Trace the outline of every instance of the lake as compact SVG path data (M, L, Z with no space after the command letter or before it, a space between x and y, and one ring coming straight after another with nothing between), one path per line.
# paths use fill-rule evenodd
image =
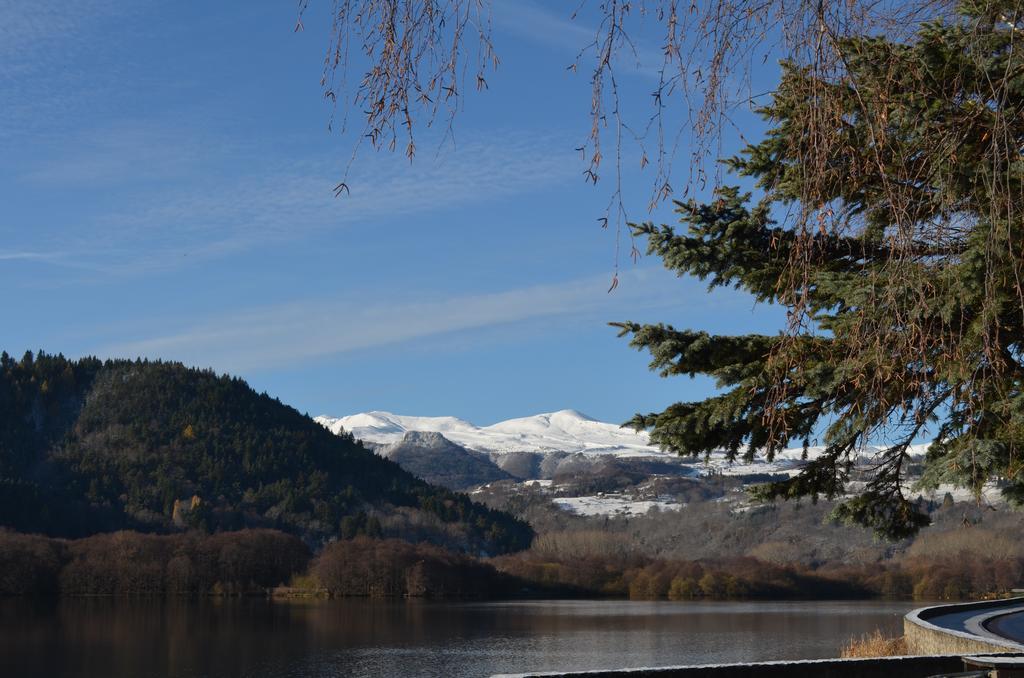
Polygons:
M47 601L0 600L0 676L157 677L219 678L223 677L478 676L517 671L586 669L837 656L840 647L849 637L880 629L893 635L902 633L901 616L915 606L912 602L870 601L840 602L704 602L548 601L461 603L350 601L271 602L262 599L146 600L98 598Z

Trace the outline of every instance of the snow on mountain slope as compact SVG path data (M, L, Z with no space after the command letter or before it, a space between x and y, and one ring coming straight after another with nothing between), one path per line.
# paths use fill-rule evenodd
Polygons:
M560 508L571 513L588 516L602 515L619 516L631 516L647 514L654 507L660 510L680 510L686 506L675 501L655 500L632 500L624 497L608 496L589 496L585 497L569 497L557 498L552 501Z
M825 451L823 447L791 448L778 453L771 462L760 456L751 461L729 462L723 452L713 453L708 459L682 458L651 445L648 434L597 421L572 409L513 419L482 427L454 417L416 417L376 411L337 418L322 416L315 420L336 434L344 430L363 441L378 445L377 453L388 456L418 476L449 487L466 490L479 484L478 493L492 480L505 477L543 494L551 494L551 501L561 510L580 515L638 516L652 510L683 510L686 500L679 496L653 496L634 490L571 496L574 491L565 479L605 473L609 465L631 473L648 472L651 478L728 476L739 477L744 482L763 482L767 476L794 475ZM858 465L870 465L883 448L866 446L856 454ZM907 452L914 458L927 452L928 444L914 445ZM746 494L738 493L737 511L746 508ZM935 499L951 488L944 487L928 496ZM908 479L907 492L914 492L913 479ZM862 486L864 481L855 481L850 487Z
M447 439L439 432L410 431L398 442L378 448L377 453L397 463L404 469L429 482L455 490L462 490L511 477L489 459L487 455L471 451Z
M679 461L679 457L650 444L648 433L621 428L617 425L594 420L575 410L566 410L507 420L483 428L456 417L416 417L377 411L338 418L320 416L315 420L333 432L348 431L358 439L377 444L395 444L411 431L438 432L448 439L468 449L489 455L494 459L507 454L522 452L546 454L557 452L582 455L596 459L608 455L620 458L656 458ZM770 462L762 458L747 462L739 460L730 464L723 454L713 454L710 459L690 462L706 474L741 475L775 473L796 473L805 463L803 447L784 450ZM860 463L869 463L881 448L865 447L858 456ZM822 453L823 447L810 447L806 452L806 459L814 459ZM928 445L915 445L909 451L912 456L923 455Z
M618 425L596 421L572 409L508 420L487 427L478 427L466 421L452 417L413 417L377 411L338 418L316 417L317 421L333 432L348 431L357 438L368 442L388 444L396 442L408 431L429 431L442 433L448 439L472 450L489 454L503 454L515 452L556 452L579 453L590 455L611 453L617 456L674 456L650 445L647 434L622 429Z

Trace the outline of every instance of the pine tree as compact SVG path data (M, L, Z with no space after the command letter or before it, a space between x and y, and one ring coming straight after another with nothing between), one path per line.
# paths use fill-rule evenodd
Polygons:
M877 36L842 39L845 75L826 80L807 69L784 63L780 86L761 112L772 126L765 138L726 162L731 171L754 179L759 199L732 186L719 189L710 204L676 203L685 232L649 223L631 226L670 271L747 291L757 300L786 306L789 324L779 335L716 336L661 324L615 323L637 348L651 352L651 368L665 376L707 374L718 380L719 393L703 401L677 403L660 412L637 415L628 425L651 432L652 442L686 455L725 450L731 459L773 455L796 441L806 446L819 439L826 449L793 478L757 487L760 499L841 498L835 515L896 539L916 532L928 519L905 493L909 446L922 435L934 435L920 483L929 488L948 481L978 491L988 479L1003 478L1009 497L1024 497L1021 444L1024 427L1024 191L1024 61L1014 43L1024 35L1024 3L989 0L961 1L959 19L923 25L913 40L901 44ZM858 449L881 439L888 445L871 468L855 470L868 477L865 488L846 498Z

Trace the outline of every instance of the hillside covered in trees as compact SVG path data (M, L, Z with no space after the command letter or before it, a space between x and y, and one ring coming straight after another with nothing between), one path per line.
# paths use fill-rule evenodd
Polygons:
M254 392L243 380L164 362L77 360L39 353L14 360L5 353L0 358L0 525L21 531L72 537L123 529L156 532L274 528L294 534L315 546L335 537L348 538L363 535L427 541L469 552L495 554L527 548L533 535L527 524L504 513L474 503L465 495L434 487L369 451L350 436L336 436L279 400Z

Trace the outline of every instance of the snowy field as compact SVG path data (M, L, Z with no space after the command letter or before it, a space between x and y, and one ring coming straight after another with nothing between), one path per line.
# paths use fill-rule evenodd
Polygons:
M651 509L664 510L679 510L686 505L669 500L634 500L626 496L614 495L600 495L598 496L568 497L554 499L553 503L562 509L579 515L590 516L604 515L615 516L630 516L647 514Z

